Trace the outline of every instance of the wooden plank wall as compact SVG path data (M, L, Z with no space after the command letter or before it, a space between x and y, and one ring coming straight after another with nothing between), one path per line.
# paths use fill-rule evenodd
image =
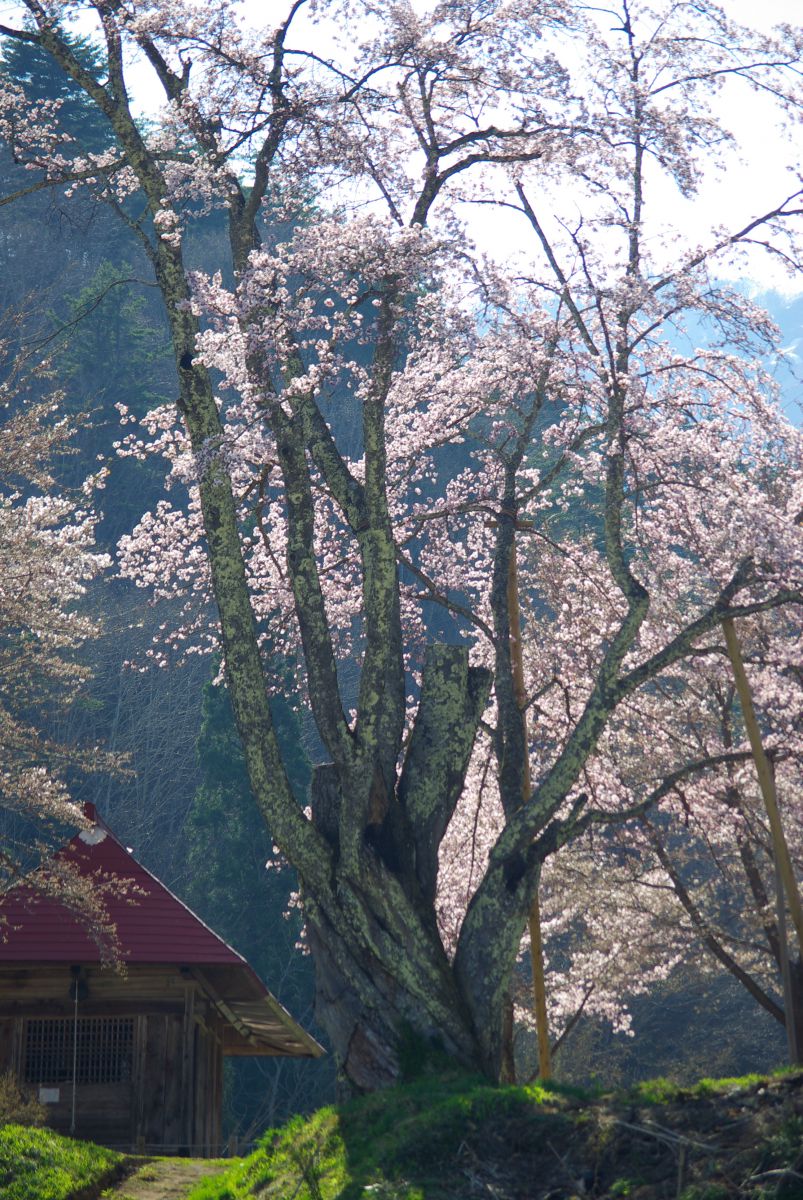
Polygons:
M15 1019L11 1017L0 1019L0 1074L13 1070L17 1075L17 1065L15 1059Z
M200 1148L198 1152L205 1155L220 1153L222 1133L221 1122L223 1076L222 1031L213 1023L204 1028L198 1027L196 1037L196 1082L194 1098L194 1127L196 1143Z
M111 969L89 966L82 968L82 979L86 986L86 999L81 1001L82 1015L114 1015L161 1011L183 1011L187 980L176 966L158 966L130 967L123 977ZM69 964L41 967L0 967L0 1018L24 1013L29 1016L72 1015L73 1007L70 992L72 977Z
M117 1148L129 1148L130 1115L132 1103L132 1081L111 1084L80 1084L76 1086L76 1108L74 1136ZM59 1086L60 1098L57 1104L48 1104L48 1125L60 1133L71 1135L72 1101L72 1084L63 1082Z
M223 1022L201 992L199 985L176 967L131 967L125 977L91 966L83 970L87 994L78 1007L80 1016L126 1015L135 1018L131 1079L118 1084L79 1085L76 1090L76 1134L110 1145L135 1149L139 1146L158 1153L220 1154L221 1150L222 1062ZM0 968L0 1071L10 1069L22 1078L25 1018L71 1016L75 1007L70 999L71 969L60 966ZM61 1083L59 1104L49 1105L51 1124L60 1131L69 1132L72 1087Z
M139 1028L140 1045L136 1056L138 1075L136 1082L136 1118L132 1141L136 1145L141 1137L147 1148L163 1148L163 1152L186 1151L188 1143L183 1120L183 1083L180 1062L183 1016L179 1014L151 1014L144 1017Z

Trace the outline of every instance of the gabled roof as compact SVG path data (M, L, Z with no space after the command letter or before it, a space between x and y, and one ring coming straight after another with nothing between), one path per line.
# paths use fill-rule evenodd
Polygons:
M278 1053L319 1056L324 1050L291 1018L244 959L136 859L97 816L93 805L84 806L92 825L75 836L55 855L85 875L129 881L128 894L111 892L104 904L116 931L120 958L127 967L139 964L170 964L189 969L237 1033L235 1043L245 1039L245 1047L234 1053ZM55 900L43 896L23 880L0 898L0 918L4 923L0 945L0 966L16 964L101 964L100 949L71 912ZM234 1012L244 1005L242 1017Z
M183 965L245 964L245 960L132 856L91 809L93 825L75 836L55 855L86 875L114 876L131 882L130 894L109 895L105 905L115 927L122 960L126 963L175 963ZM5 941L0 943L0 962L55 962L88 963L101 961L98 947L76 918L57 901L41 897L24 880L0 899L0 913L6 922Z

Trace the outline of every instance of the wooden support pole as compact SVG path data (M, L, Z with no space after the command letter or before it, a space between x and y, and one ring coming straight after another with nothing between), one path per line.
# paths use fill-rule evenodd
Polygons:
M798 940L800 956L803 960L803 907L779 812L772 769L764 751L740 647L733 620L727 617L723 621L723 628L747 731L771 831L774 855ZM787 1021L793 1020L793 1014L787 1012Z
M801 1048L798 1043L795 1007L795 990L793 986L789 956L786 923L784 890L777 859L774 859L774 872L779 949L784 1003L785 1027L790 1064L799 1063L801 1059Z
M539 1078L546 1080L552 1078L551 1049L550 1045L546 1001L546 986L543 959L539 896L537 887L531 904L528 922L533 981L534 1005L538 1045L539 1067Z
M510 636L510 648L515 696L521 716L523 730L524 758L522 774L522 802L527 803L531 793L531 779L529 762L527 716L527 701L524 675L515 535L511 549L508 577L508 605ZM552 1073L546 998L546 991L538 887L537 883L528 916L533 989L533 1003L538 1044L539 1078L550 1080Z

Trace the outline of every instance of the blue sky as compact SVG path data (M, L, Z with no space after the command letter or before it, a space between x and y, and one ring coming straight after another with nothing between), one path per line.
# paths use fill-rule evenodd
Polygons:
M782 386L784 408L788 415L798 426L803 425L803 294L793 298L770 292L755 296L755 300L765 306L782 331L782 346L783 356L777 366L776 374Z

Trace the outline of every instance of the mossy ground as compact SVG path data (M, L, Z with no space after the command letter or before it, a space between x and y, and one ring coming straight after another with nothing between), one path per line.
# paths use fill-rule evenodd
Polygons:
M116 1177L124 1161L122 1155L87 1142L82 1142L63 1137L45 1129L8 1124L0 1127L0 1197L4 1200L73 1200L82 1193L91 1196Z
M803 1073L703 1082L686 1090L663 1080L622 1093L594 1096L559 1087L497 1088L459 1075L438 1075L337 1108L330 1107L266 1135L256 1153L215 1179L206 1180L191 1192L188 1200L368 1200L469 1200L474 1197L502 1200L568 1200L572 1197L647 1200L722 1200L733 1197L803 1200Z

